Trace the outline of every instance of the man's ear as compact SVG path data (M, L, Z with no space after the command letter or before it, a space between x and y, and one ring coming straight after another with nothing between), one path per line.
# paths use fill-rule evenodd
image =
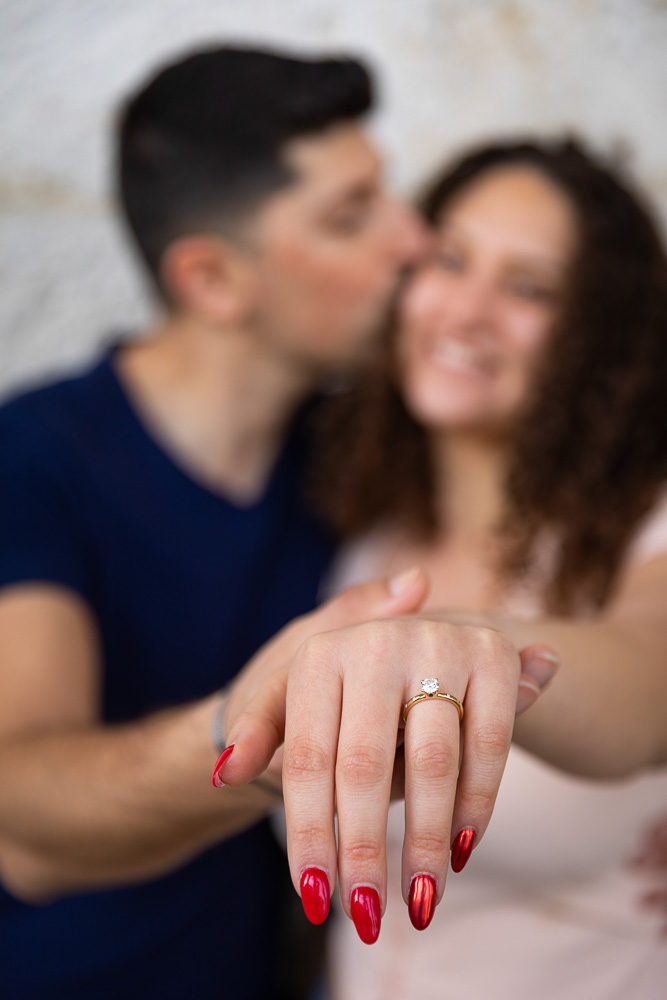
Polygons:
M185 311L217 325L240 325L254 308L254 274L250 258L230 241L213 235L202 234L183 237L172 242L163 253L160 267L162 281L172 300Z

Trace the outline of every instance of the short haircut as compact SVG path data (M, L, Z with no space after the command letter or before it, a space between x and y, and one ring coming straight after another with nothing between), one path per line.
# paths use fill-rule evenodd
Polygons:
M140 251L161 293L160 259L167 246L179 237L200 231L229 233L270 194L297 179L281 157L283 146L291 140L322 131L335 124L360 117L370 109L373 100L370 73L360 62L345 58L305 59L243 48L221 47L196 52L160 71L128 101L122 111L119 130L118 177L121 204Z

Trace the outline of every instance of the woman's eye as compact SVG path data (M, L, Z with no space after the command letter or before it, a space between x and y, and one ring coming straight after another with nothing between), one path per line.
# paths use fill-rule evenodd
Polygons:
M368 221L370 212L369 208L357 208L346 212L342 212L335 216L331 217L329 224L332 231L338 234L345 235L352 235L362 230Z
M510 285L510 292L517 297L527 301L549 301L553 296L551 290L539 285L528 282L520 282Z

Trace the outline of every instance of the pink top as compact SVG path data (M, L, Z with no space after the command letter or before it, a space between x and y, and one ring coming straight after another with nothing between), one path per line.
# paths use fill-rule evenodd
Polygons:
M647 826L667 812L667 767L621 781L597 781L566 775L518 747L512 748L490 826L463 873L449 874L445 896L426 932L413 930L400 892L400 867L403 832L403 803L391 805L388 837L388 900L379 941L371 947L361 944L351 922L340 912L332 928L330 974L333 1000L665 1000L667 996L667 937L660 934L664 918L641 908L640 898L656 877L633 871L627 861L637 852ZM667 495L644 524L629 551L627 562L635 564L667 552ZM379 534L349 549L335 575L337 587L375 576L382 548ZM532 617L538 609L524 605L524 617ZM521 615L516 600L512 599L512 614Z

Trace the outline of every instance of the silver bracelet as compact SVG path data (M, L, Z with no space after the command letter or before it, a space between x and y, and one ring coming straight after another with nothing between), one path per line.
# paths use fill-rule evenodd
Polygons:
M222 689L219 693L219 701L214 712L211 723L211 738L214 746L219 754L223 752L226 747L226 742L224 730L224 719L228 698L228 694L226 689Z

